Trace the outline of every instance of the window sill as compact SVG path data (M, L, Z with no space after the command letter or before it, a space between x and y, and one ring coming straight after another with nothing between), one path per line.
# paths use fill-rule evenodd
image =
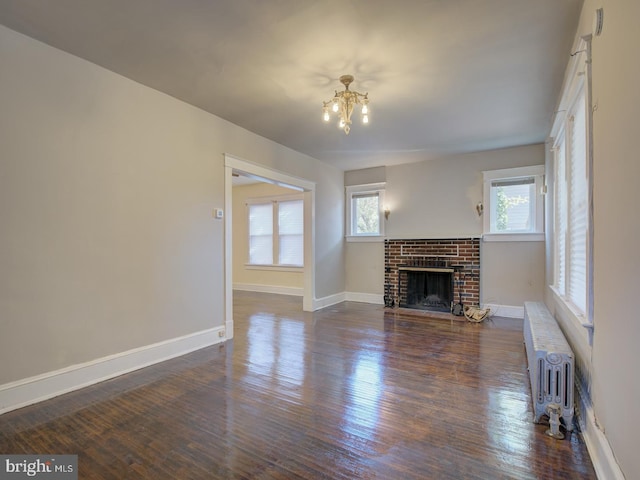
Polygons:
M249 264L245 264L245 269L250 270L276 271L283 272L302 272L305 268L302 266L296 266L274 265L265 265Z
M509 234L491 233L487 233L482 236L483 241L490 242L525 242L544 241L545 237L544 233L529 233Z
M384 242L385 238L384 236L376 235L367 236L361 235L363 236L346 236L346 241L349 242Z
M559 292L555 286L550 286L549 288L553 293L556 303L561 306L561 307L564 312L564 316L571 319L572 324L576 327L581 327L587 330L588 334L588 345L592 347L593 341L594 324L588 320L586 316L575 308L572 303L567 301L563 295Z

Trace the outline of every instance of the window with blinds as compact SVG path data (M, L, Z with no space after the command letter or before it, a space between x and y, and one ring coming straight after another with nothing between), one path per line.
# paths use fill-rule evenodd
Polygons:
M555 223L555 286L558 293L580 315L586 315L587 307L587 268L588 208L587 136L586 93L582 85L566 118L563 130L554 144L555 158L555 201L554 205Z
M544 202L543 198L544 168L543 164L526 167L520 167L487 171L483 171L484 187L483 197L484 216L483 225L484 229L483 238L486 241L544 241Z
M273 264L273 203L259 204L249 205L249 263L253 264L262 265Z
M303 200L293 200L291 201L282 201L277 204L278 208L278 238L279 264L284 265L303 266L303 231L304 227L303 218Z
M288 200L280 198L278 199L263 199L252 201L248 205L249 241L249 251L248 260L250 265L269 265L302 267L304 259L304 209L303 200L298 198Z
M491 204L496 206L490 209L491 232L526 233L533 232L535 213L535 177L530 177L512 179L496 180L491 182Z

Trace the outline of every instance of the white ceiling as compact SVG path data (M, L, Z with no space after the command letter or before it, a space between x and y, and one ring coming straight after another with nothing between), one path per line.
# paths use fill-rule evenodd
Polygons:
M261 0L0 0L0 23L201 108L256 133L345 170L418 161L443 155L543 142L548 130L568 58L582 0ZM321 121L321 101L331 99L343 73L356 76L351 89L370 93L371 123L365 127L356 121L349 135Z

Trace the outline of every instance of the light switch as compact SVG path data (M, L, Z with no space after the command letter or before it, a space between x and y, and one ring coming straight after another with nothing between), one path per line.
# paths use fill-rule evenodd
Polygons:
M219 208L215 208L214 211L214 218L218 219L222 219L224 215L224 213L223 209Z

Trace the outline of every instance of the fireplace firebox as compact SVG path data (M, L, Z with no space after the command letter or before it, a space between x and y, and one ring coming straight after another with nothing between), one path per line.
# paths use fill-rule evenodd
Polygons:
M475 306L479 305L480 281L480 238L441 238L439 239L385 239L385 306L392 308L398 306L412 309L433 310L448 312L453 304ZM412 279L409 286L409 276L418 276ZM412 294L407 297L408 287Z
M454 268L418 267L408 266L399 268L400 282L407 289L400 298L400 307L436 311L449 312L453 301L454 285Z

